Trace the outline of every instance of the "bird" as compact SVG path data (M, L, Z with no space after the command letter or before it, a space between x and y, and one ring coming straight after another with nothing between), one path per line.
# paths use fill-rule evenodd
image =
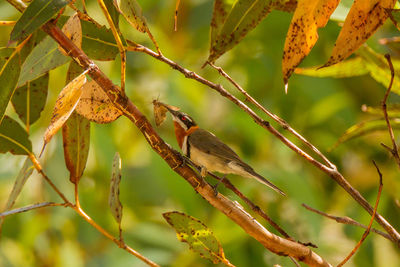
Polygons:
M164 105L171 114L173 119L175 133L178 144L184 155L190 159L194 163L199 166L201 170L200 173L202 177L206 176L208 172L218 172L224 174L235 174L244 177L253 178L269 187L282 195L286 196L283 191L259 174L255 172L253 168L242 160L232 149L212 133L199 127L195 121L187 114L178 110L171 109L169 105Z

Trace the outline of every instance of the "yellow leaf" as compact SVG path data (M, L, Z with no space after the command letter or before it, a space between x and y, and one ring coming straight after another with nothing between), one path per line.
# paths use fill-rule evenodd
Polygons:
M76 108L77 113L83 116L87 119L94 122L99 123L108 123L113 121L117 119L122 113L120 110L116 108L107 95L99 85L93 80L83 85L83 93L81 98Z
M82 94L82 87L86 82L86 77L84 72L69 83L62 90L57 98L50 124L47 129L44 136L44 145L42 151L43 152L45 146L51 139L55 134L64 124L71 114L75 108Z
M81 23L77 13L76 14L70 17L67 21L62 28L62 32L79 48L81 48L82 40L82 32ZM59 45L59 50L66 56L68 56L68 53L60 46Z
M337 39L330 58L324 66L332 65L343 60L349 56L365 42L385 21L388 18L389 14L385 9L392 9L396 1L394 0L355 0L347 16L342 29Z
M313 1L307 0L299 0L288 31L285 42L283 57L282 67L284 83L286 84L290 76L294 70L309 53L318 39L317 29L325 26L330 16L336 8L340 0L317 0Z

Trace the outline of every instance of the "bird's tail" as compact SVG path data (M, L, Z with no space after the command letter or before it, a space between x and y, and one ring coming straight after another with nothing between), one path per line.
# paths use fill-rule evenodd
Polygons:
M255 172L252 172L252 177L259 181L260 182L266 185L277 192L284 196L286 196L286 195L283 191L266 179L260 175Z

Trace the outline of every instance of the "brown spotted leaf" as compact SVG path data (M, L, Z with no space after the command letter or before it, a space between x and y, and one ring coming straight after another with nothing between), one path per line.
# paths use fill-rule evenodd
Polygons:
M82 30L81 23L79 17L77 13L76 13L70 17L67 21L62 28L62 32L79 48L81 48L82 42ZM68 54L62 47L58 46L59 50L66 56L68 56Z
M121 115L122 115L121 111L117 109L107 95L97 83L93 80L86 83L83 87L83 93L79 102L76 108L77 112L89 120L98 123L108 123L113 121L117 119Z
M171 212L163 213L163 216L168 223L175 229L177 233L177 237L181 242L185 242L189 244L191 250L197 253L202 257L211 260L215 264L222 262L226 264L230 263L225 257L223 249L219 242L209 228L196 218L180 212L175 211Z
M136 0L114 0L114 3L117 8L117 9L125 18L129 23L139 31L143 33L147 31L147 25L146 20L142 13L142 10L139 4Z
M394 0L355 0L349 12L333 49L332 54L328 61L324 66L332 65L343 60L349 56L365 42L385 21L389 17L388 9L392 9L396 1Z
M42 151L47 143L48 143L58 130L62 127L69 117L75 108L82 94L82 86L85 84L86 80L85 72L84 72L69 83L62 90L57 98L50 124L47 129L44 136L44 145Z
M240 0L236 1L227 15L225 13L227 8L225 4L216 5L219 9L223 8L224 10L214 11L212 23L218 22L217 27L212 27L212 41L208 61L213 62L226 52L231 49L237 44L266 17L268 13L272 10L275 0ZM223 25L218 25L222 22L223 20Z
M115 219L118 223L119 225L121 224L122 214L122 205L119 199L119 196L120 192L119 187L121 179L121 159L119 153L117 152L114 157L113 161L112 174L111 181L110 185L109 200L108 200L111 211Z
M90 122L85 118L75 112L74 111L63 126L62 130L64 151L64 156L67 168L70 173L70 181L73 183L77 183L81 177L85 168L89 152L90 140Z
M318 39L318 34L317 32L318 28L324 27L328 21L331 15L336 8L340 0L317 0L313 1L305 0L299 0L288 31L285 42L283 56L282 67L284 84L286 85L290 76L294 70L309 53Z

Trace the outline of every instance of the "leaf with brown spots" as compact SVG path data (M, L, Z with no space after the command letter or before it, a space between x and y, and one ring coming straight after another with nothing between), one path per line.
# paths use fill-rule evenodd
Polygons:
M332 54L328 61L324 66L332 65L343 60L349 56L363 44L386 20L389 15L388 9L392 9L396 1L394 0L355 0L349 12L333 49Z
M144 33L148 30L146 20L142 13L142 10L139 4L136 0L114 0L114 3L117 8L117 9L125 18L129 23L139 31Z
M318 39L318 34L317 32L318 28L324 27L328 21L331 15L336 8L340 0L317 0L313 1L305 0L299 0L286 37L284 48L282 65L283 79L285 85L287 85L288 80L294 70L309 53Z
M90 140L90 122L85 118L75 112L74 111L63 126L62 131L63 138L64 156L67 168L70 173L70 181L73 183L77 183L81 177L85 168L89 152Z
M70 17L67 21L62 28L62 32L79 48L81 48L82 42L82 30L81 23L79 17L77 13L76 13ZM68 56L68 53L60 46L58 46L58 49L66 56Z
M102 89L102 88L93 80L83 85L83 93L79 102L76 108L77 112L89 120L98 123L108 123L113 121L117 119L122 114L120 110L116 108L105 92Z
M113 162L112 171L112 175L111 179L109 197L108 202L112 213L116 221L118 222L119 226L120 226L122 218L122 205L119 199L119 196L120 192L119 187L121 179L121 159L119 153L117 152L114 157Z
M44 136L44 145L42 151L42 153L46 145L60 128L61 128L70 116L73 111L77 105L80 98L82 94L82 87L86 82L86 77L84 72L69 83L62 90L57 98L50 124L47 129Z
M176 111L180 109L177 107L165 104L156 100L153 100L153 104L155 121L156 125L159 126L165 121L167 111L168 111L167 107L171 109Z
M224 1L214 5L214 9L213 18L211 24L211 43L210 54L208 58L208 62L213 62L226 52L231 49L237 44L253 29L261 22L272 9L275 1L273 0L237 0L234 4L228 14L226 14L229 5Z
M191 250L197 253L202 257L211 260L215 264L221 262L227 265L232 266L230 262L225 258L224 252L222 247L210 229L200 221L193 217L183 213L175 211L171 212L163 213L163 216L168 223L175 229L177 233L177 237L181 242L185 242L189 244Z

